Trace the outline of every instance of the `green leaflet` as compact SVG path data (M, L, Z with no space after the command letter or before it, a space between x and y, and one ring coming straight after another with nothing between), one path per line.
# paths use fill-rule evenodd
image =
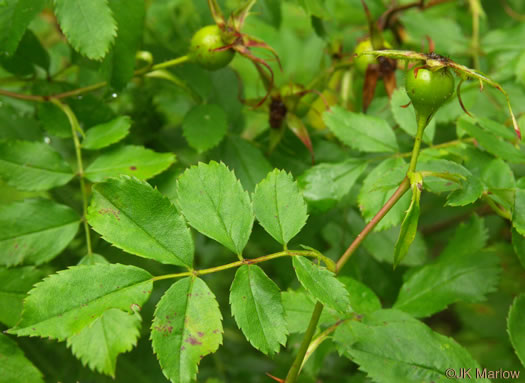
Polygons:
M45 270L38 269L32 266L24 266L26 267L12 268L8 269L4 268L0 268L0 322L8 326L14 326L18 321L22 311L23 301L28 292L36 282L40 281L46 274Z
M507 330L513 347L523 366L525 366L525 322L523 319L525 316L525 294L521 294L515 298L513 303L510 308L507 320Z
M133 176L142 180L148 179L162 172L175 162L175 156L171 153L158 153L140 146L119 146L108 151L102 154L93 161L85 170L85 175L91 182L102 182L105 178L125 175Z
M344 285L349 294L349 297L353 312L360 314L365 314L374 312L381 309L382 306L380 301L376 294L366 285L352 278L345 276L338 278Z
M359 365L361 370L365 371L374 382L381 383L414 383L446 382L450 379L445 376L445 372L449 367L458 370L472 368L472 372L480 366L470 355L467 351L454 340L434 332L424 324L405 313L394 310L380 310L364 316L362 322L350 320L339 326L334 334L334 340L337 344L340 352ZM477 379L474 373L471 382L490 382L486 379Z
M14 341L4 334L0 334L0 355L2 359L0 378L0 383L42 383L44 382L42 374L25 356L23 352Z
M358 113L348 111L340 107L336 106L322 115L325 123L328 127L336 136L340 140L345 144L354 149L365 152L396 152L399 150L395 135L392 129L385 120L380 118Z
M276 169L257 185L253 198L253 205L256 217L265 230L278 242L285 245L297 234L306 223L308 217L306 204L292 176L284 171L280 171Z
M515 252L523 268L525 269L525 237L518 233L516 229L512 229L512 244Z
M34 17L43 9L46 4L46 0L6 0L0 8L0 25L3 25L0 29L0 45L7 54L11 55L16 51L17 47L25 32L27 27Z
M452 240L435 263L424 266L410 275L401 288L399 295L394 308L404 311L416 317L426 317L444 309L450 304L460 301L473 302L479 302L485 300L485 296L496 289L500 274L499 259L494 253L480 250L486 242L486 231L480 218L474 217L467 225L460 226Z
M215 297L203 280L191 277L187 277L176 282L169 288L157 304L151 329L151 338L153 347L165 376L174 383L188 383L193 381L196 377L198 365L203 357L216 351L222 342L222 317Z
M136 312L131 314L119 309L109 309L78 333L68 338L67 343L75 356L91 369L110 376L115 377L115 372L117 357L120 353L130 351L135 345L140 334L141 316Z
M80 218L74 210L64 205L60 205L50 200L34 199L4 205L0 205L0 265L11 266L23 263L28 264L41 264L49 261L59 254L73 239L78 229Z
M107 53L117 34L117 26L112 14L112 12L106 0L92 0L88 1L80 0L54 0L55 12L62 30L71 44L76 50L90 59L99 60L103 58Z
M124 176L119 177L93 186L93 198L88 210L88 221L95 231L99 232L105 240L130 253L146 258L150 258L162 263L172 264L192 268L194 248L191 234L184 220L169 200L146 182Z
M219 144L227 132L228 124L227 116L224 110L216 104L204 104L196 106L187 113L183 122L183 129L184 135L190 146L199 152L204 152L214 147Z
M315 265L305 257L299 256L293 256L293 265L298 279L305 289L309 291L314 297L322 303L342 313L348 312L352 310L348 292L340 281L336 278L334 274L323 267Z
M393 267L396 268L407 254L410 246L416 237L418 223L420 212L420 201L422 182L423 182L420 175L412 181L412 199L408 210L402 223L400 233L394 249L394 258Z
M248 193L244 191L240 183L235 177L234 173L223 164L212 161L208 164L200 163L196 166L187 169L178 180L177 187L178 204L190 225L200 232L220 243L238 255L242 253L251 233L254 217L251 203Z
M231 287L230 302L232 313L239 327L253 346L265 354L273 354L279 351L280 345L285 345L288 332L286 325L279 287L269 278L259 266L253 265L244 265L238 269Z
M8 330L8 333L20 336L37 336L63 340L78 333L109 309L114 308L130 312L136 307L142 306L149 297L152 287L151 275L146 271L136 267L117 264L99 264L92 266L74 266L50 276L39 283L30 291L24 302L22 317L15 327Z
M12 141L0 141L0 177L4 179L8 184L20 190L37 191L49 189L66 184L74 177L71 168L60 155L60 154L48 145L40 142L18 141Z
M132 78L134 74L136 60L135 56L142 42L144 28L145 8L145 3L141 0L109 0L109 5L112 11L116 21L118 29L118 33L113 47L106 59L103 65L107 67L110 80L109 82L115 89L119 90L123 89Z
M86 131L86 135L82 143L82 148L94 150L103 148L120 141L128 135L132 122L129 116L120 116L105 123L94 126Z
M348 194L355 183L367 167L367 163L363 161L355 159L349 159L338 163L321 163L310 168L301 175L298 179L298 184L303 193L305 199L311 208L320 211L326 211L333 207Z

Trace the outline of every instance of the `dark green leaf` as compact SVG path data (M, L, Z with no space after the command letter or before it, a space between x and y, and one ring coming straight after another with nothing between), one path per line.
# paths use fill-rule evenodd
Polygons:
M233 169L241 182L244 188L251 193L255 190L256 184L262 180L273 168L258 148L244 139L233 135L227 137L220 148L220 158L224 161L226 165Z
M0 176L10 185L22 190L36 191L39 190L46 190L66 184L74 177L71 168L57 152L48 145L39 142L19 141L0 141Z
M15 327L7 332L21 336L39 336L62 340L80 332L106 311L113 308L123 310L131 313L148 299L152 288L152 276L144 270L136 267L117 264L101 264L92 266L74 266L50 276L30 291L28 296L24 301L22 317Z
M481 146L487 151L497 157L499 157L506 161L514 163L525 163L525 154L516 148L509 142L503 140L503 139L489 131L484 129L464 118L460 118L457 126L465 130L478 141Z
M257 219L267 232L278 242L285 245L297 234L306 223L308 216L305 202L292 176L284 171L280 171L276 169L257 185L253 198L254 209Z
M118 90L123 89L134 75L136 51L140 48L144 28L145 4L143 0L109 0L109 5L112 11L116 21L118 29L118 34L113 48L107 58L105 64L109 69L110 79L109 83Z
M44 103L39 103L37 106L37 110L38 118L43 126L44 129L52 135L59 137L68 138L72 136L72 131L71 126L67 117L64 113L59 107L49 101Z
M342 313L351 312L351 303L349 299L349 295L343 284L338 280L332 272L323 267L315 265L305 257L299 256L293 256L293 265L298 279L306 290L322 303Z
M23 352L14 341L4 334L0 334L0 356L2 360L2 368L0 376L0 383L42 383L44 382L42 373L33 365L31 361L26 358Z
M512 223L514 227L521 235L525 235L525 190L521 189L516 189L515 194L514 206L513 210L512 219Z
M165 376L173 383L189 383L195 380L199 363L203 357L216 351L222 342L222 316L215 297L203 280L198 278L188 277L174 283L161 299L157 305L151 330L151 337L153 348L156 353Z
M31 266L7 269L5 268L0 268L0 321L8 326L14 326L20 318L22 310L23 300L28 292L36 282L40 281L46 274L44 271Z
M395 135L393 131L386 121L380 118L359 113L351 112L339 107L334 107L323 114L324 121L330 130L345 144L354 149L365 152L396 152L399 150Z
M230 298L231 310L237 324L251 344L257 349L266 354L273 354L279 351L280 345L285 345L288 332L286 325L279 287L267 276L261 268L255 265L243 265L236 273L231 287Z
M358 197L358 201L360 209L366 221L370 221L384 205L396 190L404 178L408 167L404 160L400 158L392 158L384 161L371 171L365 179ZM410 197L407 193L394 206L376 226L376 230L383 230L400 224L407 209L410 203Z
M206 151L219 144L223 138L227 131L228 125L227 120L227 116L223 109L214 104L203 104L195 107L188 112L184 119L183 126L183 132L190 146L200 152Z
M343 162L331 164L327 163L318 164L309 169L298 178L299 187L303 190L304 197L310 206L315 209L321 211L325 211L333 207L342 199L346 196L354 185L356 181L367 168L366 162L353 159L348 159Z
M163 263L192 267L194 247L191 234L183 219L169 200L158 191L145 182L123 176L117 179L112 179L94 186L93 191L93 199L88 211L88 221L103 238L114 245L130 253L146 258L154 259Z
M349 298L351 303L352 311L358 314L362 314L371 313L381 309L381 302L374 292L368 287L362 283L352 278L344 276L339 278L339 279L344 285L349 294Z
M0 25L3 25L0 29L0 48L9 55L13 54L22 38L27 27L34 17L41 11L42 11L46 3L46 0L5 0L4 4L0 4Z
M525 268L525 237L516 231L516 229L512 229L512 244L515 252L523 268Z
M434 332L424 324L405 313L394 310L380 310L364 316L362 322L350 320L339 326L334 335L334 339L342 353L360 366L374 382L383 383L403 383L444 382L449 381L444 372L450 368L454 368L459 374L462 369L470 368L475 372L479 365L466 350L453 339ZM473 374L472 382L490 382L486 379L479 379Z
M394 307L417 317L426 317L444 309L450 304L460 301L473 303L483 301L486 295L496 289L500 274L499 259L494 253L478 250L485 242L485 229L480 218L475 218L467 225L461 226L452 241L435 263L423 267L413 273L403 285ZM472 241L478 237L483 238L478 245ZM469 233L473 233L472 238L464 235ZM468 249L469 244L473 244L472 248ZM464 240L469 237L469 241Z
M239 181L235 178L235 174L222 164L213 161L208 164L200 163L196 166L187 169L179 179L177 185L178 203L189 224L205 235L215 240L237 254L241 254L250 236L254 218L251 202L248 193L244 191Z
M80 221L78 214L70 208L64 205L59 205L51 200L27 200L0 206L0 265L12 266L23 263L28 264L39 264L50 261L64 249L71 241L77 232Z

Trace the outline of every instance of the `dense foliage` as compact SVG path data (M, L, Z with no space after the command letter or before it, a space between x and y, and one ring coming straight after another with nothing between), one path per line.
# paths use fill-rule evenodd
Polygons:
M269 382L444 382L470 368L473 382L525 381L525 154L518 125L525 126L525 2L519 0L285 0L0 0L0 330L0 383L67 382Z

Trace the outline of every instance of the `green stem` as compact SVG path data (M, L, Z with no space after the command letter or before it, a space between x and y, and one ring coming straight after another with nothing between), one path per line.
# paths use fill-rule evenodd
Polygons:
M81 147L78 137L78 133L83 131L82 130L74 113L68 105L63 103L57 99L51 99L51 102L56 105L66 114L72 129L72 134L74 143L77 162L78 174L80 182L80 187L82 196L83 210L83 223L85 232L87 249L87 254L92 256L92 250L90 230L87 220L88 198L84 176L84 171L82 158Z
M420 151L423 134L424 130L431 118L428 115L419 113L416 112L417 126L417 131L413 148L411 156L411 160L407 174L413 173L415 171Z
M317 252L308 250L287 250L275 253L252 259L243 259L238 261L223 265L200 270L194 270L185 272L163 275L152 278L153 281L178 278L188 276L199 276L213 273L246 265L256 264L281 257L288 256L304 256L322 259Z
M295 359L289 371L285 380L285 383L294 383L296 380L303 363L305 356L316 329L319 319L323 309L323 305L318 301L315 306L307 329L299 350Z
M152 67L150 71L153 71L170 67L176 66L186 62L190 60L190 58L187 54L178 58L166 61L165 62L154 65Z
M489 196L485 195L481 198L492 208L493 211L501 217L508 220L512 220L512 214L506 210L498 206L495 201L492 200Z
M469 0L472 14L472 37L471 43L473 63L474 69L479 70L480 68L479 53L480 49L479 38L479 22L481 7L479 0Z

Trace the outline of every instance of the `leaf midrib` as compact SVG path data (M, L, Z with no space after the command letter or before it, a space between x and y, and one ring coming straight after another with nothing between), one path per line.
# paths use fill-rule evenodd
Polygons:
M0 237L0 243L14 239L29 236L31 235L53 230L74 224L76 224L80 223L80 219L76 219L78 220L72 221L67 223L49 227L42 230L37 230L29 232L24 233L20 235L10 236L12 237L6 237L4 238Z

